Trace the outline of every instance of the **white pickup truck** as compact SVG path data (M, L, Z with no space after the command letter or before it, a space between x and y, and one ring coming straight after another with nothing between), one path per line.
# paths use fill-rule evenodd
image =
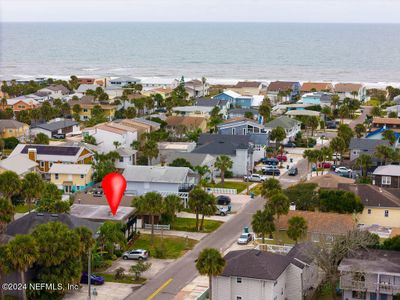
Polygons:
M267 176L258 174L252 174L248 176L244 176L243 179L244 181L257 182L262 182L266 180L267 178Z

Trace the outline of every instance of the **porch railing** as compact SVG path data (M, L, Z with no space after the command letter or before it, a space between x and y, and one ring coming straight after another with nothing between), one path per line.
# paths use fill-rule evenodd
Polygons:
M170 230L170 224L166 225L160 224L154 224L154 229L157 230ZM145 224L144 227L144 229L151 229L152 225L150 224Z

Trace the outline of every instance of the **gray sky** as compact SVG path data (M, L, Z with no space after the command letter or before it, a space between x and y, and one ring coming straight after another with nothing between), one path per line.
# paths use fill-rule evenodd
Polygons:
M351 22L374 23L399 23L400 1L396 0L0 0L0 15L1 21L116 21L207 21L236 22L240 21L249 22Z

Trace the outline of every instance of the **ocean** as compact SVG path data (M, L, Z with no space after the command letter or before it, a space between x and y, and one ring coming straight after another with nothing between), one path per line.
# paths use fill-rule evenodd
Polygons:
M218 79L311 80L338 81L382 82L400 82L400 76L400 24L303 24L281 23L0 23L0 80L12 77L36 76L40 75L51 76L88 75L111 76L130 75L140 77L204 77Z

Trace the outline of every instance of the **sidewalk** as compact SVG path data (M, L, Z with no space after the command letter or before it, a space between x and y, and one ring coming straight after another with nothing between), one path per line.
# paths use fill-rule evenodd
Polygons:
M119 283L107 282L103 285L92 286L92 289L95 288L97 292L97 296L92 296L92 299L99 300L120 300L125 298L131 293L133 289L142 286L135 284L125 284ZM88 300L88 285L83 284L81 289L75 291L71 291L66 294L63 298L65 300Z

